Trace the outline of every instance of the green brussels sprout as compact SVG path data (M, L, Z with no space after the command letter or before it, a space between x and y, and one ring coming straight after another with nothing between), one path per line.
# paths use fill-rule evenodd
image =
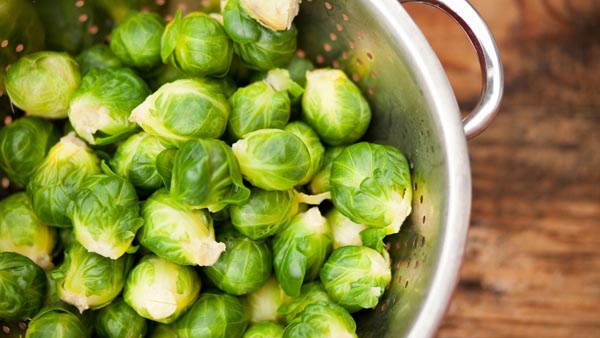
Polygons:
M293 21L299 11L300 0L240 0L240 3L250 16L265 26L278 31L290 29Z
M115 260L90 252L77 242L74 242L65 252L64 260L57 270L51 272L50 277L56 281L58 295L63 302L76 306L80 313L88 309L99 309L111 303L122 291L129 271L135 258L131 255L124 255Z
M103 338L135 338L144 337L148 328L148 324L146 320L138 315L134 310L121 299L118 299L107 306L99 310L96 317L95 326L96 333Z
M137 123L147 132L157 136L166 144L178 146L187 140L202 138L219 138L225 131L230 112L229 104L222 88L209 80L197 79L180 79L162 86L133 110L129 119Z
M267 71L274 68L286 68L295 54L297 47L297 37L298 33L296 27L292 24L289 29L278 31L272 29L264 26L250 16L246 8L239 0L228 0L223 10L223 21L225 30L231 39L233 40L235 52L240 55L241 61L249 68L261 71Z
M312 207L308 211L298 214L287 224L283 230L276 234L273 238L274 268L277 279L287 294L295 298L300 294L302 283L317 279L319 275L319 271L331 251L332 243L332 234L328 222L321 214L318 207Z
M291 299L281 287L276 278L272 274L263 285L258 289L245 295L243 299L245 305L248 313L250 322L253 323L258 323L264 321L269 321L281 323L285 323L285 316L278 311L280 307Z
M27 187L27 192L31 198L33 208L42 223L49 225L63 227L71 227L71 222L68 216L67 209L73 198L81 181L87 177L100 172L99 160L96 154L81 140L76 137L74 132L61 138L59 142L51 148L47 156L33 174Z
M243 304L237 297L226 294L203 293L193 305L175 324L178 338L210 337L239 338L243 335L248 325L248 318Z
M161 55L163 63L169 62L183 72L197 77L210 76L222 77L226 75L230 67L233 54L233 44L220 23L214 18L202 12L191 12L182 19L180 10L178 10L173 21L168 23L162 36L161 45Z
M76 315L61 307L48 307L39 312L29 323L26 333L25 338L86 338L90 336L83 321Z
M306 74L306 85L304 94L302 98L302 117L317 133L326 145L336 146L350 144L359 140L365 133L370 123L372 114L368 103L355 83L351 81L343 71L338 69L317 69Z
M312 178L318 171L321 167L323 162L325 149L320 140L317 134L309 125L302 121L295 121L288 124L285 128L285 130L290 132L299 137L304 143L310 155L310 167L308 172L304 178L299 183L300 185L304 185L310 182Z
M288 93L284 91L277 91L265 81L257 81L245 87L239 88L230 99L232 109L227 128L228 133L234 140L238 140L250 132L262 129L270 128L283 129L287 123L290 117L290 99Z
M77 191L69 208L68 212L72 221L75 239L89 251L115 260L131 250L132 243L138 229L142 226L144 221L140 216L139 202L133 185L122 177L112 174L98 174L86 178L81 181Z
M161 38L166 24L159 14L151 12L132 12L111 31L110 48L115 55L119 58L124 65L144 71L149 71L161 64Z
M30 200L25 192L17 192L7 197L0 201L0 252L10 251L18 253L28 257L46 271L53 267L52 260L52 254L54 246L56 242L56 230L43 224L42 224L33 210Z
M15 252L0 252L0 296L0 320L5 321L15 321L28 319L34 316L42 306L46 292L46 276L43 270L37 264L27 257Z
M140 195L147 195L157 190L163 186L163 181L157 169L157 157L165 148L158 137L144 132L140 132L129 137L126 141L119 145L113 157L110 161L111 168L119 175L130 181Z
M0 129L0 168L7 176L12 183L22 186L26 186L35 169L40 165L46 156L49 150L59 139L59 134L52 123L36 117L21 117Z
M254 186L266 190L287 190L295 186L305 177L310 169L311 162L310 155L303 141L293 133L277 129L262 129L247 134L241 139L232 145L233 151L239 163L243 177Z
M42 51L23 56L11 66L6 75L5 82L6 90L13 104L31 115L51 119L59 119L67 117L71 97L80 86L81 78L77 62L65 52Z
M341 337L348 338L357 337L356 332L356 323L350 314L341 306L334 304L310 304L300 313L297 318L284 329L283 338L308 337L337 338Z
M354 222L374 227L385 227L389 234L398 232L402 224L411 211L412 190L409 163L400 150L392 146L381 145L365 142L360 142L347 147L337 156L332 165L330 178L331 186L332 202L339 211Z
M201 281L195 270L190 266L184 266L175 264L151 254L148 254L141 259L128 275L123 295L124 301L142 317L158 322L168 324L172 323L190 307L198 297L201 287Z
M115 55L107 44L100 43L94 45L89 48L82 51L76 58L81 74L84 75L90 70L96 68L100 69L109 68L118 68L123 66L120 59Z
M0 92L3 88L3 73L6 66L15 61L20 57L43 49L45 46L45 38L44 29L38 15L35 10L30 1L14 0L3 0L0 9L0 35L3 41L5 41L0 49ZM16 48L20 45L24 49Z
M290 300L280 306L278 310L281 315L285 316L285 321L288 323L292 323L304 310L309 304L334 304L333 300L328 295L320 281L314 281L302 285L300 294L296 297L291 298Z
M242 338L281 338L283 335L284 327L281 325L274 322L268 321L264 321L252 325L247 329Z
M215 237L211 215L205 210L192 210L172 198L165 189L161 189L149 197L142 206L142 213L145 223L139 232L138 239L143 246L160 257L174 263L182 265L194 265L205 266L214 264L225 249L225 244L215 241Z
M287 69L289 70L290 78L304 88L306 85L306 75L307 71L311 71L315 69L314 65L309 59L298 57L300 56L295 55L290 62Z
M150 94L150 90L144 81L129 68L111 68L99 69L95 68L91 70L83 77L81 85L71 98L68 115L70 123L79 136L91 144L103 145L113 143L127 137L137 130L138 125L128 120L131 110L141 103Z
M331 167L334 160L342 151L344 148L342 145L337 147L326 147L323 157L323 161L321 166L318 171L314 174L311 180L308 185L308 190L313 194L318 194L330 191L331 189L330 181Z
M344 307L350 312L355 312L364 308L371 308L377 305L391 279L391 271L389 259L387 259L377 251L368 247L351 245L340 247L334 250L323 266L320 272L320 279L329 296L338 304Z
M237 205L231 205L229 209L231 222L234 227L241 233L254 240L264 239L275 234L298 212L299 202L296 192L292 189L281 191L267 191L257 188L252 188L250 196L245 202Z
M41 1L35 0L34 6L43 24L47 50L67 51L70 55L76 55L85 49L93 45L104 41L105 36L109 33L110 23L105 13L99 10L90 2L85 2L79 6L72 0L63 0Z
M238 163L231 147L221 140L209 139L200 139L186 141L177 152L174 158L169 193L176 199L195 209L206 208L213 213L221 210L230 204L236 204L246 201L250 194L250 190L244 186Z
M178 338L176 330L174 324L155 323L154 327L149 335L149 338Z
M369 227L367 225L356 223L341 213L334 207L327 212L326 217L331 228L333 236L333 250L343 246L352 245L359 246L363 245L361 237L361 232Z
M257 290L264 284L271 274L273 257L272 250L268 242L262 240L256 241L250 239L238 233L235 229L229 228L229 229L217 235L217 240L224 242L226 246L225 250L214 264L203 269L206 276L220 289L230 294L239 296Z

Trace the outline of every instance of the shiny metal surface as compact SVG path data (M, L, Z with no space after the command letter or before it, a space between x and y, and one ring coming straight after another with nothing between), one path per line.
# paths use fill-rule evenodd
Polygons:
M504 77L502 64L498 49L491 33L488 27L482 18L470 4L469 2L462 0L399 0L403 3L412 2L416 2L430 5L442 10L454 19L463 29L468 36L478 56L481 68L482 78L482 94L480 100L469 116L463 120L466 137L470 139L478 135L485 130L492 121L498 111L502 97Z

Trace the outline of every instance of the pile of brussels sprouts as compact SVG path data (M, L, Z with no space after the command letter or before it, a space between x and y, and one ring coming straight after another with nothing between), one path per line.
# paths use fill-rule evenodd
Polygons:
M167 21L155 12L131 12L111 28L110 43L96 43L78 52L45 50L27 54L13 63L6 73L4 87L15 110L26 113L0 129L0 167L15 191L0 201L0 321L8 322L27 321L27 337L273 337L356 337L353 313L376 306L391 280L390 259L383 240L398 231L411 210L411 179L407 158L395 147L361 141L371 121L371 109L358 87L340 69L316 68L308 61L296 56L297 31L292 21L298 11L297 1L228 0L219 13L190 12Z

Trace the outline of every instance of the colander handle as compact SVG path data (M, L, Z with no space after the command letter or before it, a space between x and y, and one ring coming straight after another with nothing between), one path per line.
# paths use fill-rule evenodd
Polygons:
M483 132L491 123L498 111L503 93L503 85L504 79L502 63L496 43L486 23L480 15L467 0L398 0L402 3L415 2L430 5L441 10L453 18L462 28L468 36L478 56L482 75L482 93L480 101L470 114L463 119L464 130L467 138L471 139Z

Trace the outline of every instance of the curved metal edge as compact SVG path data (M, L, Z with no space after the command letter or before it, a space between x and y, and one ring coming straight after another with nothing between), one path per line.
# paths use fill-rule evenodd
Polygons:
M489 28L481 16L467 0L398 0L402 3L415 2L430 5L443 11L455 20L462 28L468 36L478 56L482 75L482 92L480 100L473 110L463 121L466 138L471 139L483 132L491 123L497 114L503 95L504 79L503 68L499 51Z
M459 278L459 271L462 264L467 237L471 206L471 175L467 144L463 126L458 118L459 110L456 100L442 66L422 33L397 0L373 1L381 15L381 19L387 21L403 47L401 53L406 56L417 82L422 89L427 101L431 104L431 109L437 112L434 117L435 126L443 143L442 148L446 169L446 185L444 189L444 214L442 218L446 220L442 233L441 246L432 255L436 265L419 312L417 316L406 333L406 338L428 338L434 336L445 315ZM397 334L390 332L384 337L397 337ZM441 112L455 112L455 114L447 114Z

